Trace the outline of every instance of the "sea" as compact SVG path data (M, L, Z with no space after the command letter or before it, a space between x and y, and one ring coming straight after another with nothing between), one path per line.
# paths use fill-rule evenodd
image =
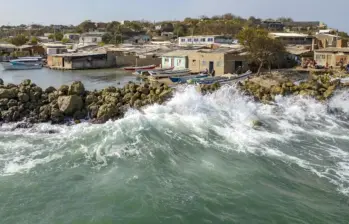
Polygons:
M328 103L318 102L310 98L297 96L277 97L275 104L265 105L239 93L234 86L226 85L213 94L200 95L193 86L183 86L177 89L173 99L162 105L151 105L139 111L130 109L122 119L101 124L82 123L74 126L38 124L28 129L11 129L17 124L3 124L0 129L0 224L108 224L121 223L134 224L179 223L202 224L206 223L269 224L334 224L349 223L349 91L338 91ZM28 78L42 87L63 85L76 80L82 81L88 89L98 89L113 85L117 87L135 79L132 75L117 70L61 71L43 69L30 71L0 72L0 77L6 82L18 84L22 80ZM263 124L256 126L256 121Z

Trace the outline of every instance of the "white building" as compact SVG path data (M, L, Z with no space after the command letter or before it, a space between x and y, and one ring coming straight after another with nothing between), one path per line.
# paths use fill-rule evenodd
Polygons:
M227 37L218 35L207 35L203 36L193 36L179 37L178 40L178 45L199 45L218 44L232 44L233 42L232 38Z
M98 43L102 42L102 38L105 33L106 32L90 32L88 33L83 33L80 37L79 42L79 46L97 45Z
M80 35L81 34L75 33L66 33L65 35L64 33L63 39L67 39L72 42L79 41Z

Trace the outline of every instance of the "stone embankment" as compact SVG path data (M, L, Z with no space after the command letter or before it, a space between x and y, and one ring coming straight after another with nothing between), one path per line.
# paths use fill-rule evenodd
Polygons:
M84 118L96 123L101 123L111 119L116 119L121 118L129 107L138 109L144 106L156 103L160 104L166 101L172 94L172 89L163 84L157 83L138 85L134 83L129 83L122 88L108 87L99 91L87 91L81 82L73 82L70 86L62 85L58 90L51 86L44 90L29 80L24 80L20 85L6 84L0 78L0 120L5 123L23 121L29 123L50 122L54 124L60 124L73 119L77 124Z

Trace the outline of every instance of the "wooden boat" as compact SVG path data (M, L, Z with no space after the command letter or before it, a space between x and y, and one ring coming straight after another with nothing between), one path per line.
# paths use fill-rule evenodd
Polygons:
M136 75L140 75L145 76L150 75L149 72L150 71L157 72L161 72L170 71L174 69L174 67L171 67L167 68L162 68L150 70L137 70L132 74Z
M173 77L177 77L188 76L190 74L190 70L188 69L185 69L181 70L175 70L171 71L157 72L149 71L150 76L149 77L149 78L154 79L168 78Z
M156 65L149 65L145 66L140 66L136 67L138 66L128 67L124 67L123 69L128 71L143 70L151 70L156 68Z
M214 77L210 78L202 79L195 82L197 84L212 84L216 82L222 83L231 81L247 77L251 75L253 73L250 71L247 72L238 76L227 77L221 76Z
M196 80L194 79L199 79L206 78L209 76L206 74L200 74L198 75L194 75L179 77L170 77L170 80L175 83L185 83L189 80L192 79Z
M3 66L4 70L25 70L36 69L40 69L43 67L42 58L40 57L22 57L22 58L11 60L8 62L2 62L1 65Z

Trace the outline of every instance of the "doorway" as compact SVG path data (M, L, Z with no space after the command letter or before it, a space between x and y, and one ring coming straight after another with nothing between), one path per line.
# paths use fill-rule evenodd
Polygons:
M235 61L234 64L234 71L232 72L242 72L241 69L242 71L243 62L241 61Z
M209 73L213 73L212 72L214 69L214 63L215 62L211 61L209 63Z

